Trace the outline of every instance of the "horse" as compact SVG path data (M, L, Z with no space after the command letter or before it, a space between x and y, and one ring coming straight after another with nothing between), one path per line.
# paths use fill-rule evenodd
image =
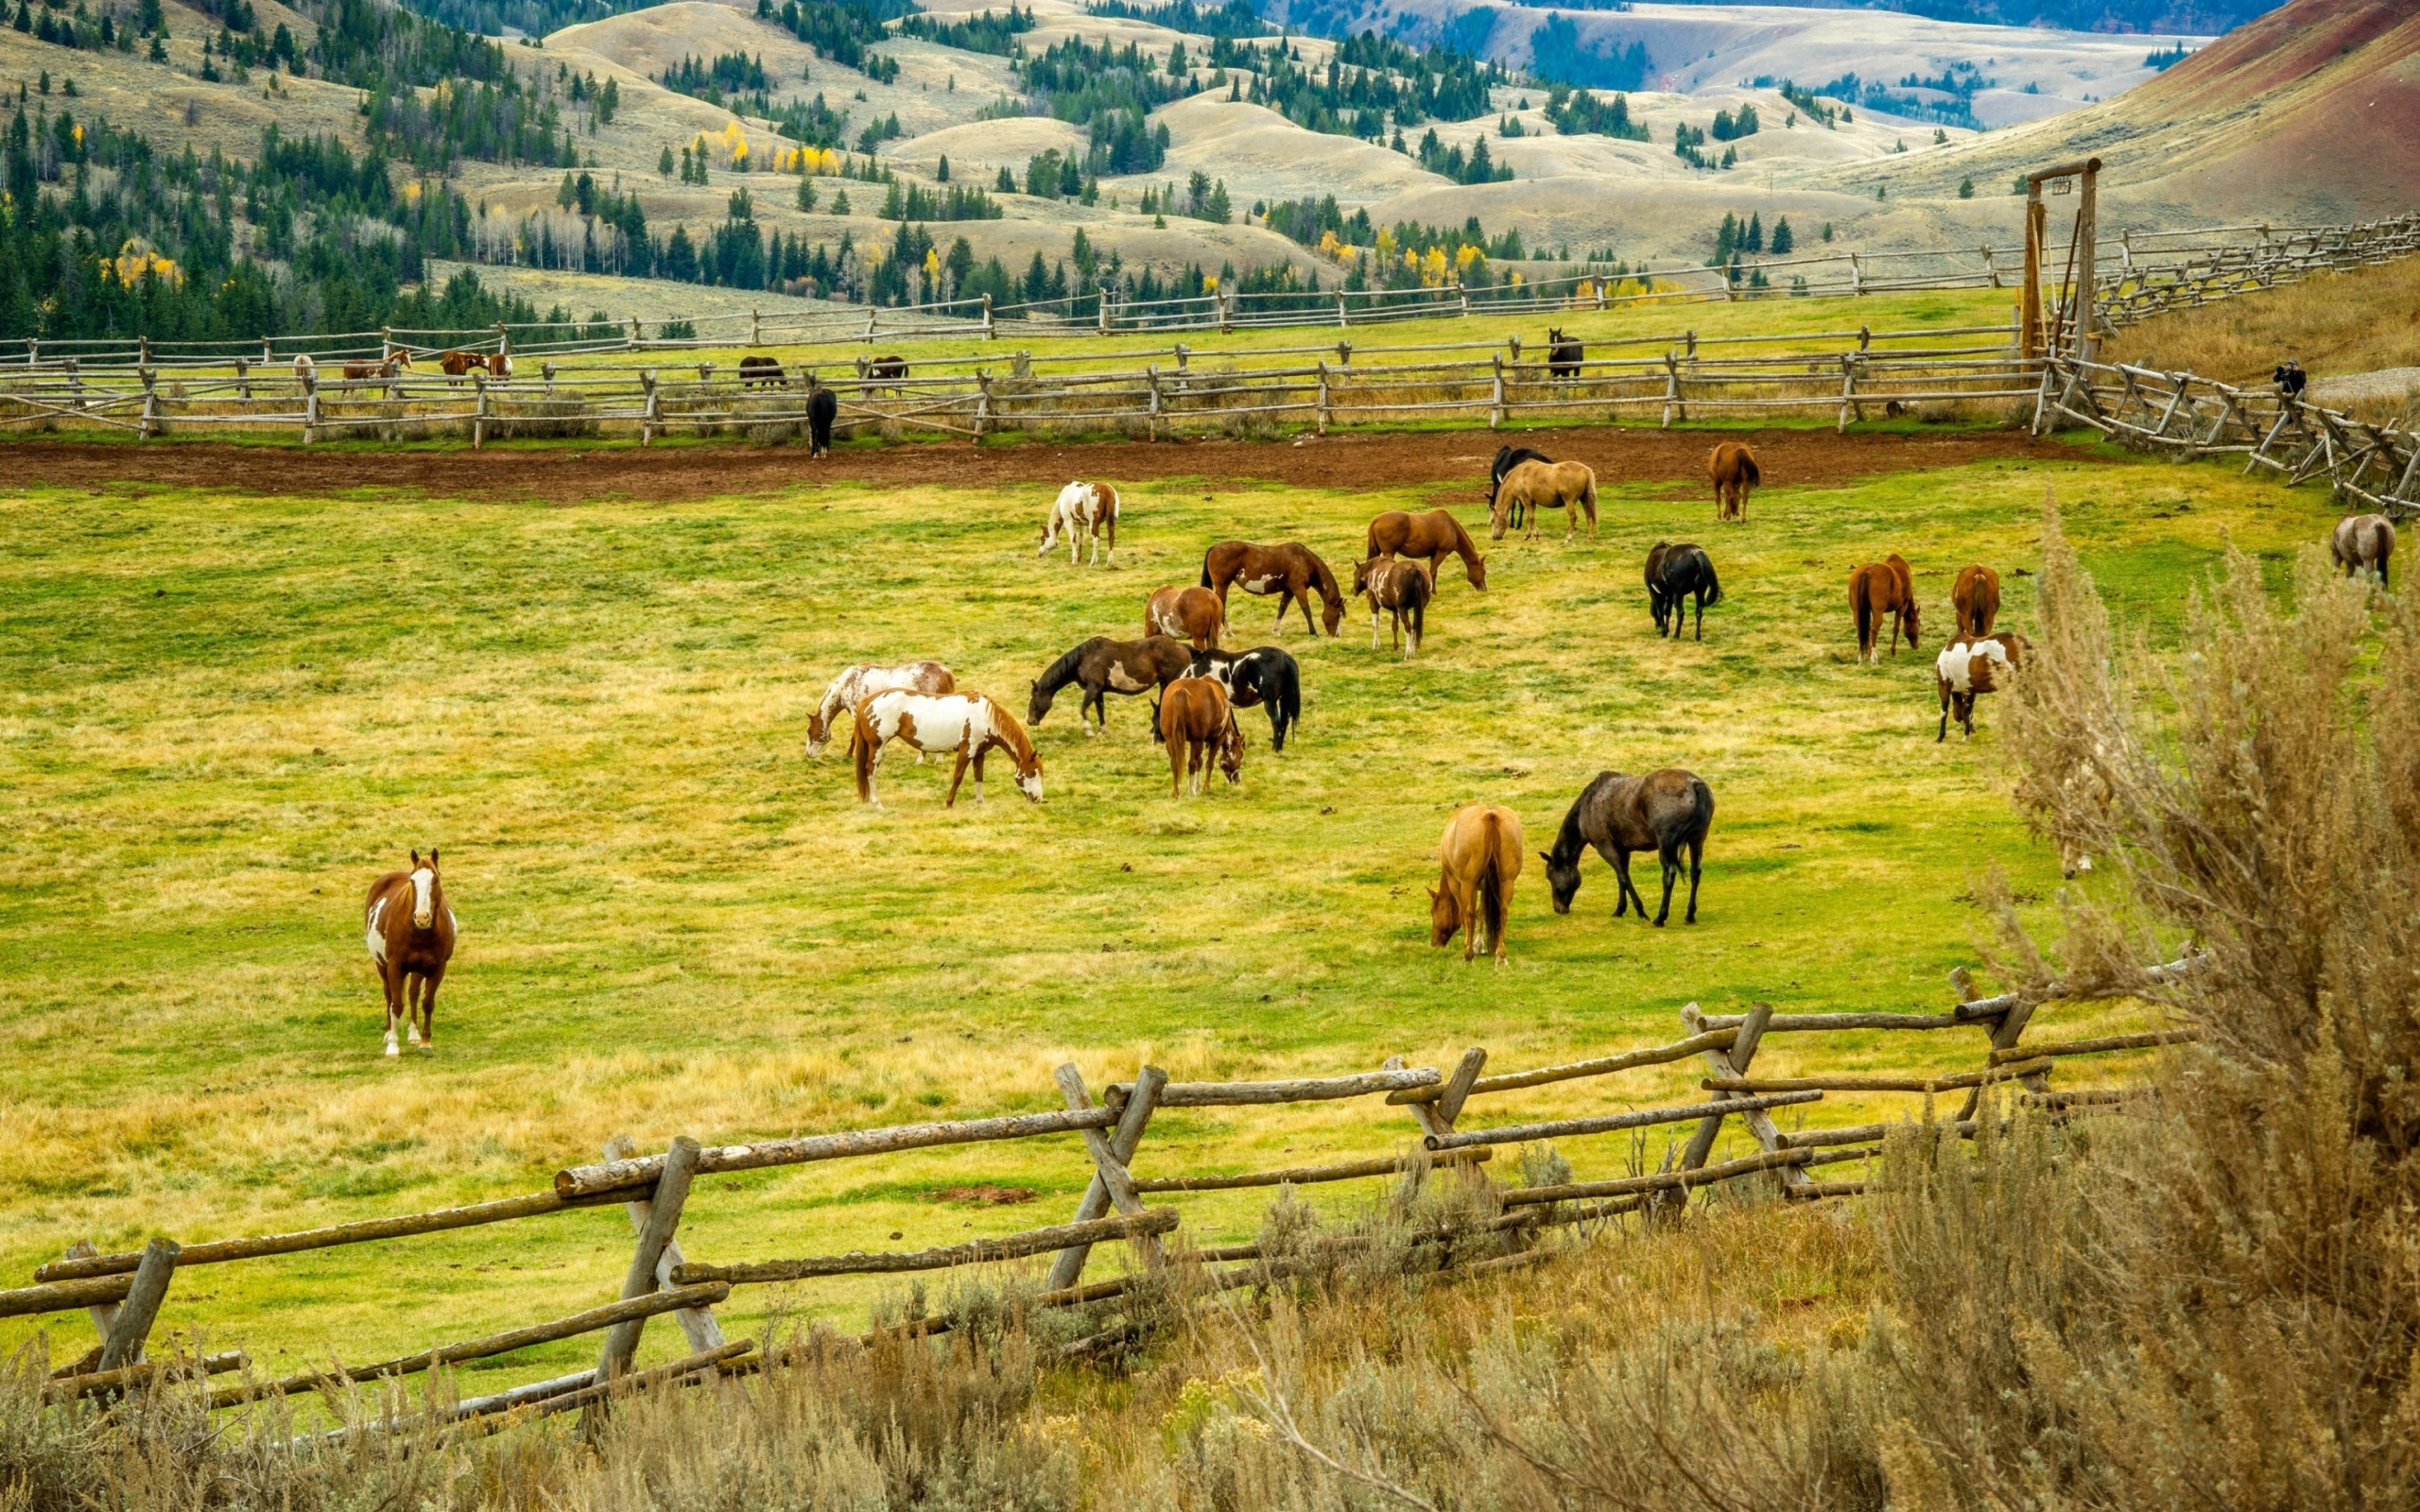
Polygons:
M1584 348L1578 339L1567 336L1558 328L1548 328L1548 373L1555 381L1571 381L1580 377L1584 357Z
M1309 604L1314 590L1322 600L1325 633L1338 636L1345 603L1338 579L1324 560L1298 541L1268 546L1232 540L1213 545L1204 555L1200 586L1215 591L1224 610L1230 585L1239 584L1250 593L1264 596L1273 593L1280 596L1276 623L1282 627L1288 607L1301 603L1307 631L1316 636L1320 628L1312 624Z
M492 377L501 381L510 381L513 369L512 359L507 352L499 351L487 356L487 368Z
M316 363L308 353L298 353L293 360L292 366L294 376L299 386L306 384L316 376Z
M441 371L451 381L458 381L473 369L488 370L488 359L481 354L456 350L443 352L440 359Z
M1267 646L1237 654L1216 650L1194 651L1187 675L1213 679L1226 688L1234 708L1265 706L1271 728L1272 749L1282 753L1288 730L1301 720L1300 669L1295 658L1281 648Z
M1581 463L1525 462L1512 469L1500 483L1491 511L1492 539L1502 540L1508 525L1508 507L1528 506L1529 515L1526 538L1535 540L1538 534L1537 520L1544 509L1553 507L1570 509L1566 543L1576 535L1581 512L1584 509L1593 540L1597 533L1597 490L1594 471Z
M1170 683L1161 698L1158 727L1171 765L1171 799L1183 798L1189 778L1193 794L1199 796L1206 785L1209 763L1213 758L1231 784L1239 782L1245 739L1236 721L1225 687L1215 679L1186 676Z
M2000 578L1996 570L1982 564L1970 564L1959 573L1953 588L1952 601L1957 632L1962 635L1978 637L1990 636L2000 605Z
M2364 567L2376 568L2381 589L2389 588L2389 563L2395 542L2395 530L2386 516L2376 513L2347 517L2337 524L2331 539L2331 554L2336 564L2342 566L2349 577Z
M1653 925L1665 926L1685 847L1688 852L1689 895L1685 922L1695 923L1702 855L1716 804L1705 782L1684 769L1667 768L1636 778L1607 770L1592 780L1567 812L1551 851L1543 852L1556 913L1566 915L1582 881L1580 867L1583 847L1595 849L1616 872L1619 890L1616 918L1635 901L1642 920L1647 910L1629 875L1629 857L1634 850L1656 850L1663 868L1663 901Z
M738 363L739 381L742 387L776 387L782 386L786 376L783 367L775 357L752 354L741 356Z
M858 800L882 808L873 782L885 745L898 739L926 755L954 750L957 761L944 806L952 807L971 761L977 802L984 799L984 760L994 747L1007 751L1014 765L1016 788L1033 803L1043 801L1043 763L1024 730L1003 707L982 694L926 695L905 690L893 690L870 696L856 706L853 751Z
M949 668L937 661L921 661L886 666L869 663L854 664L844 669L829 685L818 710L810 715L804 751L810 757L819 757L827 747L841 719L867 698L887 691L908 691L933 696L955 693L955 679Z
M807 380L810 392L807 404L811 459L828 455L831 448L832 433L838 404L836 390L821 385L816 375L810 372Z
M1432 947L1448 947L1458 930L1464 934L1464 960L1470 962L1478 950L1492 948L1498 967L1507 962L1506 936L1513 885L1522 868L1525 840L1518 816L1508 807L1477 802L1461 806L1450 816L1440 843L1441 873L1439 887L1430 889Z
M1513 468L1526 461L1551 462L1551 458L1531 447L1499 446L1492 464L1487 502L1492 519L1495 511L1497 494L1504 478ZM1517 530L1522 524L1522 511L1517 506L1510 518L1510 525Z
M895 355L887 355L867 360L861 359L863 396L870 398L879 389L887 386L895 397L910 372L906 359Z
M1224 606L1216 593L1201 587L1168 587L1154 591L1147 604L1145 633L1169 636L1189 642L1197 650L1216 646L1224 631Z
M1686 613L1683 601L1694 594L1696 606L1696 639L1703 641L1703 609L1721 600L1721 590L1709 556L1697 544L1659 541L1651 550L1646 559L1645 577L1650 595L1651 611L1660 638L1666 633L1668 619L1670 638L1677 639Z
M363 381L374 379L392 380L412 366L408 352L394 351L380 362L356 361L347 362L342 369L347 381Z
M1895 658L1899 637L1904 634L1911 650L1918 646L1919 611L1912 589L1912 574L1907 562L1894 552L1881 563L1869 563L1857 568L1850 576L1849 594L1858 632L1860 665L1878 660L1876 643L1883 616L1893 617L1891 651Z
M1992 636L1961 634L1946 644L1936 660L1936 678L1941 712L1937 743L1945 740L1948 723L1955 716L1968 739L1972 737L1975 701L1979 696L1997 691L1999 677L2021 667L2026 643L2021 636L2005 632Z
M411 1043L433 1049L433 1003L457 942L458 924L440 882L438 850L433 847L424 863L414 849L409 870L386 873L372 884L365 901L365 941L384 986L386 1018L385 1055L399 1056L396 1023L402 1019Z
M1382 608L1391 611L1393 644L1402 647L1405 661L1412 660L1425 630L1425 609L1433 596L1434 587L1427 566L1417 560L1372 560L1356 563L1354 593L1367 595L1371 608L1374 652L1377 647L1378 612Z
M1155 689L1164 690L1168 683L1185 675L1193 655L1183 643L1161 634L1137 641L1117 641L1106 636L1092 636L1059 658L1030 684L1028 723L1037 726L1045 719L1060 689L1074 681L1083 692L1078 718L1087 738L1105 732L1105 696L1110 693L1130 696ZM1098 729L1080 722L1087 709L1098 717Z
M1717 494L1718 521L1737 520L1743 522L1750 492L1762 482L1759 465L1752 450L1744 442L1725 441L1714 447L1709 455L1708 473Z
M1066 532L1071 565L1077 564L1080 543L1089 535L1092 550L1091 564L1099 564L1102 558L1102 533L1106 529L1109 564L1114 567L1115 536L1120 506L1119 494L1114 485L1069 482L1060 492L1043 526L1037 557L1050 553L1063 525Z
M1467 577L1474 589L1486 590L1485 565L1473 540L1449 511L1440 508L1419 515L1398 510L1383 512L1372 521L1367 531L1365 557L1422 560L1427 564L1433 589L1443 558L1451 554L1462 558Z

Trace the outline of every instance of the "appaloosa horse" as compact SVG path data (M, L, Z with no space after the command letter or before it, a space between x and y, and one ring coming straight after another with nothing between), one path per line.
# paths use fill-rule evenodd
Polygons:
M1439 886L1430 889L1432 947L1447 947L1458 931L1464 933L1464 959L1467 964L1479 950L1492 948L1498 967L1507 961L1506 935L1514 883L1521 872L1526 841L1518 816L1510 807L1472 802L1454 811L1440 840L1441 874Z
M1214 679L1188 677L1171 682L1160 700L1159 728L1171 765L1171 799L1184 796L1188 778L1195 796L1202 793L1212 758L1232 784L1239 782L1245 740L1235 719L1226 688Z
M1970 564L1960 572L1953 587L1952 601L1957 631L1962 635L1979 637L1990 635L2000 606L2000 578L1996 570L1981 564Z
M1873 662L1879 657L1876 645L1883 621L1888 618L1892 625L1891 653L1895 657L1899 639L1903 633L1911 651L1918 646L1919 611L1912 588L1912 575L1908 563L1894 552L1882 562L1860 565L1850 576L1849 593L1858 634L1860 664Z
M2377 572L2381 589L2389 588L2389 563L2395 542L2395 530L2386 516L2377 513L2346 517L2338 524L2331 538L2331 554L2336 564L2342 566L2348 577L2365 568L2373 568Z
M1021 726L995 701L981 694L925 695L897 690L874 695L856 705L853 749L858 800L882 807L873 782L885 745L900 740L925 754L955 752L957 761L944 807L952 806L971 763L974 771L976 801L984 799L984 760L991 749L1006 750L1014 765L1016 788L1037 804L1043 799L1043 762Z
M1737 520L1743 522L1750 492L1762 482L1760 469L1754 452L1744 442L1725 441L1714 446L1709 456L1709 476L1717 494L1719 521Z
M1676 640L1688 616L1684 601L1694 595L1696 610L1695 638L1702 641L1703 608L1721 600L1721 590L1709 556L1697 544L1659 541L1649 551L1644 575L1651 598L1651 611L1661 638L1666 632L1668 619L1670 637Z
M1091 546L1090 564L1098 565L1102 561L1103 536L1106 532L1108 563L1114 567L1120 498L1115 486L1078 481L1067 484L1059 493L1042 529L1037 556L1047 555L1053 548L1063 527L1066 532L1071 565L1077 564L1080 543L1089 536Z
M948 667L932 660L890 665L860 663L848 666L830 683L818 710L810 715L805 748L807 756L819 757L857 705L879 692L907 691L929 695L955 693L954 676Z
M1597 490L1594 471L1580 462L1524 462L1511 471L1498 487L1491 514L1492 539L1502 540L1508 527L1508 510L1527 506L1528 517L1526 539L1537 539L1539 519L1547 508L1567 508L1570 516L1565 541L1576 534L1582 510L1585 511L1592 540L1597 534Z
M1185 674L1195 654L1184 643L1167 636L1153 635L1138 641L1119 641L1104 636L1090 637L1056 660L1030 686L1028 723L1038 727L1050 710L1058 691L1072 681L1084 693L1078 718L1087 738L1105 732L1105 696L1110 693L1130 696L1165 687ZM1086 710L1097 715L1098 729L1081 720Z
M1417 515L1399 510L1383 512L1372 521L1367 531L1365 558L1401 558L1426 562L1433 589L1443 558L1450 555L1461 557L1470 585L1484 592L1487 583L1484 563L1472 538L1449 511L1440 508Z
M1373 650L1376 649L1380 609L1391 612L1392 644L1402 648L1405 661L1412 660L1425 630L1425 609L1433 596L1434 587L1428 566L1422 561L1373 559L1356 564L1354 593L1367 595L1372 610Z
M1643 919L1646 907L1630 878L1629 856L1635 850L1655 850L1663 867L1663 904L1653 922L1658 928L1666 924L1685 847L1690 885L1685 922L1695 922L1702 853L1714 813L1715 800L1708 784L1685 770L1670 768L1637 777L1603 771L1590 782L1566 814L1551 851L1543 852L1556 913L1566 914L1582 881L1580 864L1584 848L1594 848L1616 872L1619 889L1616 918L1634 901Z
M1200 587L1166 587L1153 592L1147 604L1145 633L1169 636L1189 642L1197 650L1217 646L1225 627L1224 606L1217 593Z
M1531 447L1499 446L1491 467L1491 478L1487 501L1492 520L1495 513L1497 495L1504 478L1514 468L1527 461L1552 462L1551 458ZM1523 523L1523 510L1516 505L1510 518L1511 528L1519 529Z
M2007 674L2021 667L2026 643L2019 635L2004 632L1992 636L1962 634L1948 643L1936 659L1936 679L1942 715L1936 742L1945 741L1948 722L1957 718L1966 737L1972 737L1975 702L1979 696L1996 692Z
M1215 591L1224 610L1231 584L1257 596L1279 595L1276 623L1282 626L1288 608L1300 602L1307 630L1316 635L1309 606L1315 591L1322 602L1325 633L1338 636L1345 603L1337 578L1324 560L1298 541L1268 546L1233 540L1213 545L1205 554L1199 586Z
M1258 705L1266 707L1272 732L1272 750L1282 752L1288 733L1301 719L1300 668L1296 659L1280 647L1267 646L1237 654L1214 649L1193 652L1188 675L1214 679L1227 689L1232 704L1238 709Z
M371 885L365 902L365 943L383 982L386 1012L385 1054L400 1056L396 1031L398 1020L403 1022L411 1043L433 1049L433 1003L456 945L458 925L440 881L438 850L433 847L424 863L416 850L411 852L411 869L384 874Z

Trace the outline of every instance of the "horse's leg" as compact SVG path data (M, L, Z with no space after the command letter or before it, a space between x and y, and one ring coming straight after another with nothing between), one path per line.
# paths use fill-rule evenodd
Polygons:
M1668 920L1671 897L1680 870L1680 862L1676 846L1667 846L1659 849L1659 859L1662 869L1663 885L1662 904L1653 922L1655 927L1664 927Z
M420 1002L429 989L426 972L405 972L404 980L406 1044L416 1047L422 1043L423 1037L420 1028Z
M1617 887L1617 904L1615 918L1624 917L1631 900L1637 895L1629 871L1630 852L1626 850L1616 850L1605 857L1616 874ZM1643 898L1639 902L1639 912L1642 918L1645 913Z
M973 754L972 763L975 783L976 802L982 803L985 799L985 762L991 744L987 743L976 748Z
M1689 896L1685 922L1692 924L1696 921L1697 904L1704 833L1701 832L1688 842L1689 855Z
M420 1038L424 1048L434 1051L433 1022L435 999L444 972L444 967L441 963L433 971L423 975L420 1006Z
M953 775L945 800L945 807L952 807L969 765L969 755L965 745L961 744L958 748ZM978 798L980 789L978 780Z
M1703 636L1703 613L1705 603L1704 590L1701 586L1695 593L1695 639L1702 644Z
M397 1021L404 1011L402 996L402 974L399 969L381 962L380 970L386 1010L385 1053L390 1057L401 1055L397 1033Z
M1167 750L1171 767L1171 799L1176 799L1183 798L1185 773L1186 741L1172 738L1166 741Z
M1079 711L1080 727L1087 738L1095 738L1105 733L1106 720L1105 701L1106 688L1106 683L1101 689L1087 690ZM1098 717L1098 729L1083 717L1088 710Z

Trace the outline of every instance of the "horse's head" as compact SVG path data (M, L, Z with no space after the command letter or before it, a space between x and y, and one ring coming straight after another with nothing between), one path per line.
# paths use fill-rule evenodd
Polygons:
M411 369L413 366L412 358L409 351L398 350L391 353L388 360L389 370L389 376L393 376Z
M1487 588L1485 559L1474 554L1467 562L1466 573L1467 579L1474 588L1483 591Z
M1370 577L1379 558L1374 558L1355 563L1352 592L1357 595L1368 592Z
M1239 783L1246 739L1238 724L1230 716L1220 741L1219 759L1219 768L1231 784Z
M1560 328L1549 328L1547 334L1549 343L1559 345L1565 340L1565 336Z
M1039 804L1044 799L1043 763L1038 751L1028 744L1016 760L1015 786L1029 800Z
M819 710L809 715L805 747L805 753L810 756L820 756L829 744L833 733L832 728Z
M1037 679L1029 684L1030 690L1028 705L1028 723L1038 725L1045 718L1055 699L1055 689L1045 689Z
M408 877L413 889L412 921L415 928L424 930L432 928L440 896L438 850L433 847L424 863L416 849L411 851L412 868Z
M1431 902L1431 944L1437 947L1448 945L1461 926L1460 909L1452 894L1437 888L1427 888Z
M1567 860L1559 859L1554 852L1541 851L1541 858L1545 861L1554 911L1559 915L1567 914L1581 884L1580 851Z
M1491 493L1490 504L1490 519L1491 540L1497 541L1504 539L1509 525L1510 501L1506 499L1499 484Z
M1344 602L1341 594L1335 593L1332 588L1323 596L1322 621L1325 633L1331 637L1338 637L1344 611Z
M1902 626L1911 649L1919 644L1918 637L1920 627L1920 608L1911 594L1902 610Z

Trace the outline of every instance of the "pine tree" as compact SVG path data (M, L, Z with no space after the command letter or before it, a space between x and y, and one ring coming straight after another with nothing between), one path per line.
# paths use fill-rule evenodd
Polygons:
M1778 217L1771 236L1771 252L1774 257L1786 256L1794 249L1794 238L1787 217Z
M1751 254L1760 254L1764 248L1764 232L1761 223L1760 213L1752 213L1751 220L1741 241L1742 249Z
M660 176L669 178L674 175L675 165L671 146L667 144L663 146L659 159L658 169Z
M156 63L165 63L169 60L163 40L164 31L155 31L152 36L147 56L149 60Z
M947 156L944 152L939 158L936 170L936 181L945 183L950 180L950 167Z
M995 182L995 192L1007 194L1016 193L1017 186L1011 170L1004 165L999 168Z

